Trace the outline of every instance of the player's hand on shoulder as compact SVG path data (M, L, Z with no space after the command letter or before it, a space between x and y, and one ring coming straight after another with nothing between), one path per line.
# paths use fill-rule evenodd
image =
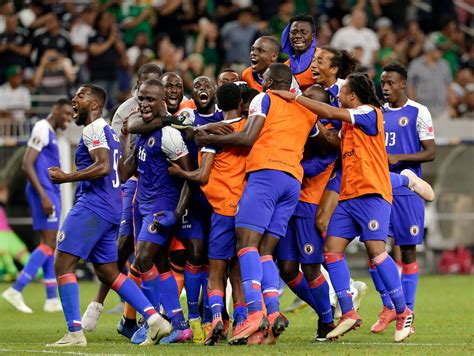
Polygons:
M209 144L208 139L208 138L210 135L204 130L200 129L196 129L195 131L194 138L195 141L198 146L204 146L208 144Z
M57 167L49 167L48 170L51 180L53 183L58 184L66 182L67 174Z
M169 165L168 170L169 174L173 176L179 175L180 170L181 172L181 167L177 164L169 160L168 161Z
M218 135L224 135L231 134L234 132L234 128L230 124L222 122L218 122L214 123L210 123L206 125L205 129L208 133Z
M289 91L281 90L269 90L268 92L275 94L286 100L295 100L297 94L293 93Z
M162 211L157 213L156 214L155 212L153 221L154 225L158 228L169 228L173 227L176 223L177 221L177 217L174 211Z

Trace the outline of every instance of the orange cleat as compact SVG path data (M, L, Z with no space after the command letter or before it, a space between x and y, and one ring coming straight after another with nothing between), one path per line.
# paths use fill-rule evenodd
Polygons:
M232 337L229 340L229 344L239 344L246 343L248 338L253 334L258 331L263 331L265 337L267 335L270 324L265 316L262 311L258 311L260 312L249 313L247 320L238 327L238 332L233 333Z
M384 306L383 310L379 313L378 319L375 324L373 324L371 328L371 332L376 333L380 333L384 332L392 321L396 320L396 318L397 318L395 309L391 309L385 306Z
M356 330L362 323L360 316L353 309L341 316L337 325L332 331L327 334L327 339L334 340L348 332L352 330Z
M224 324L221 318L217 318L219 319L214 319L211 325L211 329L207 334L204 344L210 346L215 345L218 341L224 337Z

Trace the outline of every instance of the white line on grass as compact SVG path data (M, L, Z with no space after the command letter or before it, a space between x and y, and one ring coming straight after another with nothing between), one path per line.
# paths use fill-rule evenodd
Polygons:
M467 346L470 344L464 343L398 343L392 342L394 343L386 342L376 342L372 343L368 342L340 342L340 344L349 345L354 345L373 346L377 345L386 346L436 346Z
M17 353L21 352L26 353L38 353L55 354L59 354L80 355L105 355L116 356L135 355L141 355L145 356L145 354L111 354L97 353L93 353L77 352L69 351L43 350L39 350L17 349L4 349L0 348L0 353L7 352L13 352Z

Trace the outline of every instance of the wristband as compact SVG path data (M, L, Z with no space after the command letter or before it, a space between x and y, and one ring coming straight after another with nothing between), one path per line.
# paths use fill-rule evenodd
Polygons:
M301 95L302 97L302 93L300 93L296 95L294 100L297 101L297 100Z

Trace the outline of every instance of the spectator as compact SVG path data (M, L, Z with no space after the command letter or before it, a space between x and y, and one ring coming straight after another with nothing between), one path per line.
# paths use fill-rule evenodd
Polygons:
M208 20L204 18L199 21L199 31L198 36L196 40L194 52L202 55L206 66L213 66L214 69L212 73L215 77L220 70L222 64L221 59L223 54L219 44L219 30L217 24Z
M61 28L61 24L58 16L54 13L49 13L47 16L47 21L44 29L37 30L34 35L33 39L32 48L35 58L34 63L38 65L45 52L49 49L55 49L65 57L72 58L72 46L70 42L70 37L68 32Z
M31 109L31 99L29 89L22 85L23 77L22 68L18 65L13 65L8 68L6 73L8 81L0 87L0 117L11 120L15 120L18 122L23 122L26 117L27 111Z
M407 26L406 33L401 41L405 43L408 49L406 55L407 53L407 63L414 59L422 55L423 51L423 47L425 39L425 36L419 25L418 21L410 21Z
M467 68L463 68L456 73L455 80L453 84L453 91L455 95L456 99L452 108L452 116L455 117L462 116L467 110L466 99L468 91L467 90L468 86L474 81L472 70L473 69L465 67Z
M472 83L470 84L469 84L467 88L467 92L465 97L466 111L462 113L461 117L463 118L470 119L474 119L474 84Z
M86 65L88 57L88 43L89 37L94 33L93 26L97 12L91 8L86 8L79 17L73 24L71 28L71 42L73 46L73 60L79 67L78 78L80 83L84 83L89 81L89 74Z
M183 61L184 57L184 52L182 48L177 48L171 41L169 36L166 34L160 37L157 42L158 65L163 69L163 72L180 72L180 65Z
M132 4L128 6L128 9L124 19L121 23L121 27L124 31L124 41L126 45L130 47L136 43L136 38L139 33L145 35L146 39L146 45L150 45L153 41L152 24L153 26L152 19L153 10L151 7L138 4Z
M434 32L431 36L432 39L436 44L443 52L443 58L449 63L452 75L454 76L458 68L459 64L460 49L463 43L463 37L462 33L457 28L457 21L453 18L446 18L442 20L442 30L438 32Z
M258 33L257 26L255 22L254 13L249 7L244 9L240 10L237 20L225 24L221 30L221 34L224 46L226 50L225 58L226 64L242 64L249 65L250 63L248 52L251 46Z
M367 17L364 11L359 8L355 8L352 12L349 26L346 26L338 30L334 35L331 42L331 46L336 48L350 50L357 47L362 48L363 54L362 52L361 65L367 68L371 67L375 62L377 52L380 48L379 41L374 31L366 27L367 21Z
M214 80L214 67L212 66L205 67L203 59L200 54L192 54L184 61L182 68L183 73L182 78L183 78L184 86L186 92L192 92L194 79L200 76L205 76L209 77Z
M3 1L1 2L0 3L0 33L4 32L6 28L6 24L7 18L10 15L14 14L14 8L13 1Z
M107 103L106 107L109 111L116 103L119 90L119 85L117 77L121 61L125 55L126 48L121 38L115 22L115 16L108 12L102 12L96 17L94 34L89 39L89 58L90 80L105 89L107 96Z
M40 63L32 79L32 86L38 89L39 93L44 95L59 96L70 96L69 89L71 85L75 82L76 76L71 60L63 55L55 49L47 49L44 53L40 61ZM58 98L51 98L51 103L55 102Z
M316 31L317 37L317 44L319 48L327 46L329 46L331 39L333 35L331 28L328 23L327 24L326 22L319 25Z
M294 13L294 2L291 0L285 0L279 5L277 14L271 18L268 25L268 29L271 34L277 38L280 43L282 34L282 33L286 26L289 22Z
M31 45L28 40L28 34L25 30L18 28L17 24L18 22L18 18L16 14L6 16L6 27L4 32L0 34L0 83L4 83L6 80L6 69L12 65L20 65L23 69L28 65L31 52Z
M139 69L136 64L140 56L145 56L149 60L153 58L154 54L152 50L148 48L148 38L146 33L142 32L137 32L134 45L127 49L128 64L133 68Z
M453 97L451 88L452 80L450 69L448 64L445 60L441 58L442 52L429 38L424 45L424 54L411 62L408 68L408 96L413 100L415 100L428 107L433 119L449 117L450 101Z

